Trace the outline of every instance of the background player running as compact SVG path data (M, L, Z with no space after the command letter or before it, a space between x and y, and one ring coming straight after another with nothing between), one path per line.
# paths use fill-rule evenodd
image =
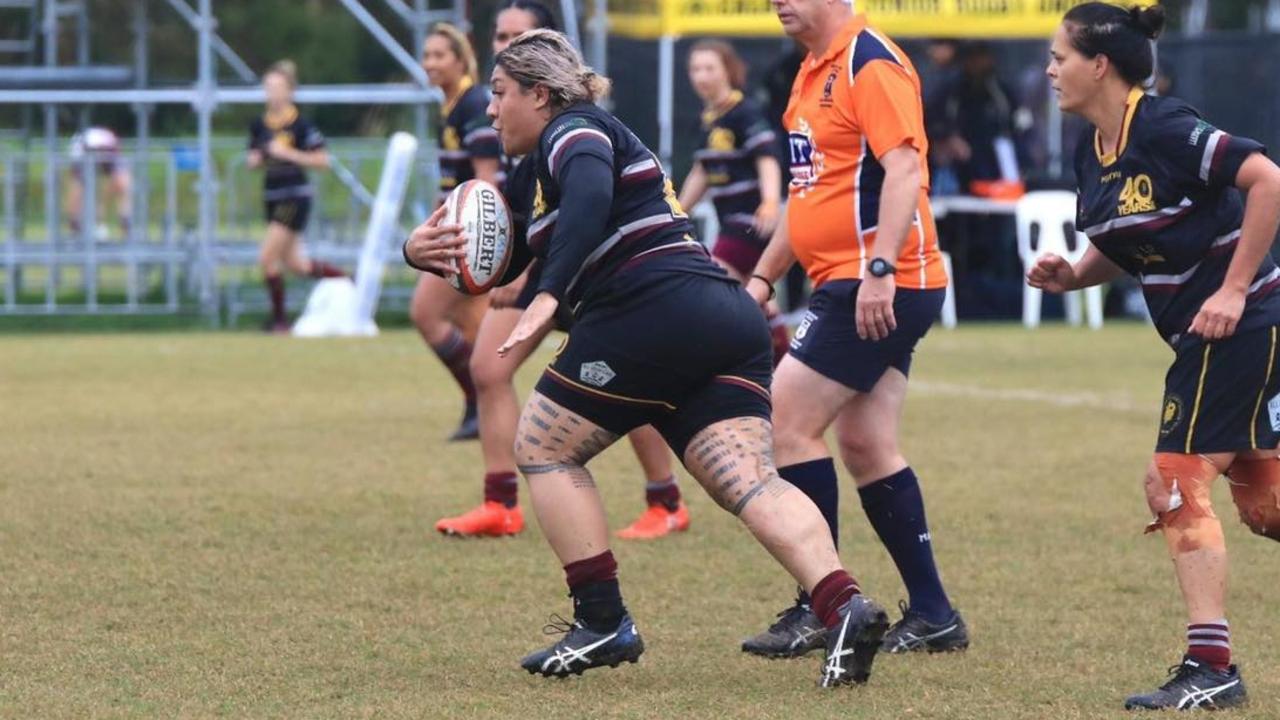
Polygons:
M476 178L496 184L500 182L500 143L484 112L489 99L486 90L477 84L478 76L477 63L472 46L464 34L452 25L441 23L434 26L424 42L422 64L432 84L440 88L445 96L438 133L441 203L448 193L463 182ZM472 346L480 318L487 305L485 297L463 295L457 292L442 278L428 273L420 276L411 301L410 315L421 336L451 373L463 392L465 403L464 416L449 440L475 439L479 433L475 389L469 369Z
M313 191L306 174L308 168L327 168L329 163L324 136L312 123L301 117L292 99L297 83L296 65L291 61L283 60L272 65L263 76L263 87L266 98L265 114L251 122L249 133L247 163L250 168L264 167L264 207L268 224L259 259L271 304L271 314L265 329L275 332L288 332L289 326L286 315L283 273L285 267L295 274L317 278L345 276L344 272L328 263L307 259L300 241L310 215Z
M521 533L525 523L519 506L515 456L513 450L520 410L514 385L514 374L537 346L541 338L536 338L501 357L495 351L509 335L536 290L537 283L527 283L529 269L516 280L489 293L490 304L481 321L469 369L476 389L481 447L485 469L483 503L461 515L440 520L435 526L440 533L468 537L501 536ZM618 532L619 537L634 539L652 539L689 528L689 516L672 469L670 452L660 435L648 425L628 433L646 478L646 511L634 523ZM530 30L540 28L556 29L553 15L546 6L531 0L512 0L495 17L493 51L495 56L507 47L513 39ZM516 218L516 234L523 238L534 198L534 167L516 158L510 161L502 189Z
M692 229L653 153L611 115L592 104L607 89L607 81L588 69L563 34L537 29L518 38L497 58L490 111L509 155L527 155L536 172L532 225L522 263L530 252L544 262L534 298L500 351L505 353L543 334L562 306L576 319L568 341L542 376L521 417L515 451L543 531L564 567L575 610L564 639L523 659L528 672L554 677L637 659L644 647L621 598L602 502L586 463L629 429L652 423L719 504L741 518L751 532L814 596L815 607L832 630L821 682L828 685L865 681L887 621L886 613L863 595L841 566L818 509L777 475L771 460L768 385L771 364L767 326L751 299L709 257L691 235ZM446 272L455 242L438 240L423 227L412 236L405 254L425 267Z
M1053 40L1048 71L1062 110L1083 116L1091 125L1080 141L1074 165L1079 185L1077 226L1089 235L1091 247L1074 267L1058 255L1045 255L1027 275L1030 285L1060 293L1099 284L1128 273L1140 281L1156 329L1176 354L1168 372L1155 455L1145 475L1146 496L1155 520L1148 529L1164 533L1188 614L1187 651L1169 680L1155 691L1126 699L1125 708L1221 708L1242 704L1247 696L1239 671L1232 663L1225 607L1227 560L1222 528L1210 505L1210 484L1225 472L1241 519L1254 533L1280 541L1280 460L1277 456L1280 377L1275 366L1280 306L1280 271L1268 254L1280 221L1280 172L1256 142L1217 130L1182 100L1144 95L1140 85L1153 73L1152 40L1165 22L1161 7L1128 11L1105 3L1086 3L1067 13ZM1247 210L1236 188L1247 193Z
M778 224L780 208L781 171L774 153L776 135L758 105L743 95L747 66L729 43L719 40L701 40L694 44L688 57L689 80L705 106L700 121L700 148L694 152L694 163L681 188L680 201L684 208L693 208L704 196L712 199L720 229L712 249L712 256L733 278L745 283ZM775 363L786 353L789 338L772 301L767 308L774 347Z
M884 641L887 652L959 650L970 644L965 624L950 603L935 566L930 535L917 478L900 451L898 434L912 352L939 313L947 282L928 200L927 150L919 79L907 55L841 0L773 0L784 30L809 50L794 84L784 123L787 129L792 179L787 214L746 287L760 303L773 295L771 284L798 258L817 290L773 381L775 443L780 475L812 497L828 521L832 538L838 539L838 489L836 471L823 435L834 422L842 460L856 481L864 511L897 566L911 601ZM767 630L743 643L744 651L774 657L794 657L821 645L821 628L805 594Z

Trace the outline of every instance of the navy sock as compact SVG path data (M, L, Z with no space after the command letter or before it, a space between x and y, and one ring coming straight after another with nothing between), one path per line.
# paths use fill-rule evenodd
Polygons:
M834 543L838 548L838 512L839 490L835 467L830 457L785 466L778 469L780 476L785 480L802 491L817 506L827 523ZM801 590L798 597L800 604L812 604L808 594Z
M865 513L880 539L890 554L908 591L911 610L938 624L952 618L953 611L941 582L935 563L920 489L914 472L909 467L859 489L859 493Z

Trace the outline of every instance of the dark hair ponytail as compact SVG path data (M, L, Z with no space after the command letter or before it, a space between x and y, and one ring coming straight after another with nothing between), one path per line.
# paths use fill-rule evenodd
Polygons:
M509 0L500 6L499 11L510 9L516 9L524 11L532 15L535 21L535 29L542 29L559 30L556 20L551 10L544 4L535 0Z
M1127 10L1118 6L1102 2L1086 2L1068 11L1063 19L1072 47L1090 59L1105 54L1123 79L1132 84L1140 84L1152 75L1154 68L1154 55L1149 41L1158 38L1165 25L1165 11L1159 4L1148 7L1135 6Z

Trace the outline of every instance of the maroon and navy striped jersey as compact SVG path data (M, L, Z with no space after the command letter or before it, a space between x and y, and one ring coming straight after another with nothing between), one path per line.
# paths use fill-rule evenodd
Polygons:
M528 246L543 265L537 290L550 293L579 315L585 306L633 288L637 278L663 272L685 272L727 279L694 238L694 229L680 205L656 156L623 124L607 112L591 104L577 104L554 116L542 133L537 151L524 162L535 162L536 180L527 237Z
M475 177L472 162L474 158L501 159L502 149L498 134L487 114L489 95L484 87L471 84L470 78L465 78L458 94L442 106L442 121L439 126L437 136L439 156L441 200L456 187Z
M1129 97L1117 148L1104 149L1096 129L1089 128L1079 144L1075 160L1078 189L1077 226L1103 254L1140 282L1156 329L1169 344L1176 346L1205 301L1221 287L1241 234L1243 203L1234 181L1247 156L1266 149L1257 142L1229 134L1208 124L1195 109L1177 98L1149 96L1136 88ZM1250 285L1246 305L1237 333L1280 323L1280 270L1268 255Z

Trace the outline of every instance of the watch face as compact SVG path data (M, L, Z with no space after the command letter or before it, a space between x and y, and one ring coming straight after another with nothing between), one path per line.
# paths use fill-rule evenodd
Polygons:
M886 261L880 258L875 258L870 264L869 269L872 275L878 277L883 277L889 275L893 270L892 266Z

